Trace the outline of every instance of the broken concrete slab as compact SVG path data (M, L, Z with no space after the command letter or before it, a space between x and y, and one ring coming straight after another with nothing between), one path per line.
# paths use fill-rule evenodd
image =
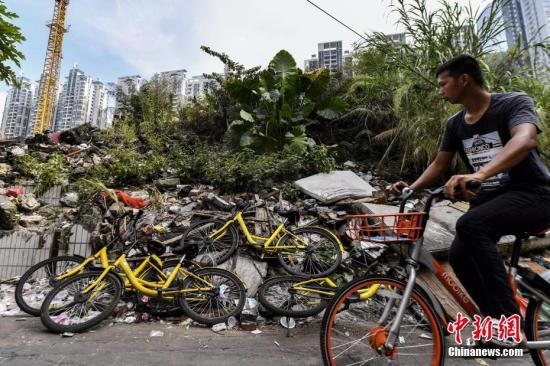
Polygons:
M79 197L77 193L73 192L67 192L69 193L64 194L62 198L58 201L64 206L74 208L78 207L78 205Z
M157 179L156 184L159 188L164 189L173 189L180 185L180 179L178 178L166 178L162 179Z
M12 167L9 165L4 163L0 163L0 177L7 177L9 176L11 171L12 171Z
M5 230L9 230L13 229L17 226L19 217L16 205L12 201L10 198L2 195L0 195L0 229Z
M266 262L255 260L246 256L236 255L226 262L219 266L219 268L224 268L237 274L244 283L247 290L247 296L252 297L255 295L258 289L267 275L268 264Z
M19 146L14 146L14 147L9 150L9 151L13 156L17 156L18 157L22 156L26 154L26 149L23 148Z
M22 215L19 220L21 225L25 227L40 225L44 222L44 217L39 215Z
M32 212L36 210L40 207L40 204L33 194L25 194L20 198L21 202L21 209L26 212Z
M202 196L203 201L204 201L214 206L213 208L216 209L220 209L225 211L229 211L233 206L229 203L220 197L211 192L209 192Z
M308 195L315 198L324 204L329 204L347 198L362 198L372 196L375 189L368 183L351 171L333 171L329 173L321 173L295 181L295 185Z

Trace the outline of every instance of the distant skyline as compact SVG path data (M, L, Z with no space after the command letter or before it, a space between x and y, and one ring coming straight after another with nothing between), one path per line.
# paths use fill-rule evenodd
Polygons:
M86 74L105 82L115 81L120 76L139 74L147 79L156 72L186 68L189 76L213 72L223 72L223 65L216 59L201 51L200 46L205 45L230 55L232 59L249 67L260 65L265 66L280 49L286 49L294 56L299 67L303 68L303 61L317 52L316 43L342 39L344 50L348 50L360 38L303 0L280 0L276 2L262 0L72 0L69 4L67 22L70 28L65 36L61 76L61 83L76 62ZM18 14L20 18L15 21L27 39L19 48L27 56L18 72L34 81L38 80L42 69L49 29L44 25L53 17L54 0L4 0L8 9ZM314 0L317 4L331 13L362 34L374 31L389 33L398 32L394 17L389 13L388 0L341 0L337 2L328 0ZM2 83L0 87L0 105L8 86ZM429 0L429 6L437 6L437 1ZM472 0L475 6L481 4L481 0Z

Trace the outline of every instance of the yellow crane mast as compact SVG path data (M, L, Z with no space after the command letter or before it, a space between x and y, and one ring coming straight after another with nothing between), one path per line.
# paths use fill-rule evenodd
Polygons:
M34 133L41 133L46 129L51 128L59 80L62 52L63 37L67 30L65 25L66 15L69 0L55 0L55 7L52 21L47 25L50 29L44 65L40 83L33 129Z

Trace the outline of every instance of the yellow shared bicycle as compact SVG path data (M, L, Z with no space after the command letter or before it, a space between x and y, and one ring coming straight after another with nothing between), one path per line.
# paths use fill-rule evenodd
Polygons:
M127 253L132 250L131 246L111 264L106 263L104 270L87 271L72 276L58 283L43 301L40 314L41 320L46 328L55 332L79 332L90 328L98 324L113 313L125 288L129 288L147 297L169 302L177 301L185 314L197 322L210 325L226 321L229 317L238 315L244 306L246 290L241 280L234 274L228 271L216 268L202 268L194 270L183 266L185 254L167 274L156 256L163 253L158 252L146 259L133 271L127 261ZM149 270L155 273L154 278L139 276L139 274Z
M55 256L42 261L32 266L20 277L15 290L15 299L20 309L30 315L39 316L41 304L45 297L57 282L82 272L86 269L101 268L106 268L110 254L116 256L123 251L127 243L131 243L137 241L136 232L136 223L143 213L140 209L135 215L130 211L116 217L114 224L114 238L95 253L86 258L78 255L69 255ZM141 247L137 247L136 254L144 255ZM156 260L153 258L146 258L147 261Z
M231 257L236 251L240 241L239 232L243 234L243 241L247 247L253 248L263 258L277 258L284 269L291 274L313 277L319 277L329 275L337 269L342 260L343 246L337 237L330 231L320 227L306 226L300 227L290 230L282 222L267 236L253 235L249 229L247 221L252 221L244 218L243 213L249 203L242 210L236 213L234 217L226 221L219 219L206 219L191 225L183 235L180 246L172 249L177 255L186 244L196 244L197 260L202 263L221 264ZM288 218L297 217L297 211L278 212L280 215ZM274 218L270 216L268 211L268 222L271 229Z
M303 318L319 314L326 306L339 289L338 285L334 281L327 277L319 278L305 278L297 276L281 276L277 277L273 277L264 282L258 291L258 297L261 304L273 314L290 317ZM362 289L355 294L355 301L364 301L370 298L375 294L379 287L376 285L366 289Z

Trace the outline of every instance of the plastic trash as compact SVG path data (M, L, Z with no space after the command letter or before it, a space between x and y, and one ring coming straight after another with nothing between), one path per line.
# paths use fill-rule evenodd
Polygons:
M290 317L281 317L279 323L280 321L281 326L288 329L292 329L296 327L296 323L294 318Z
M164 332L159 330L152 330L150 333L150 337L162 337L164 336Z
M212 331L216 332L220 332L226 330L227 330L227 325L224 323L220 323L213 325L211 328Z
M227 326L227 329L231 329L235 327L237 323L237 319L233 316L232 316L228 318L226 322Z

